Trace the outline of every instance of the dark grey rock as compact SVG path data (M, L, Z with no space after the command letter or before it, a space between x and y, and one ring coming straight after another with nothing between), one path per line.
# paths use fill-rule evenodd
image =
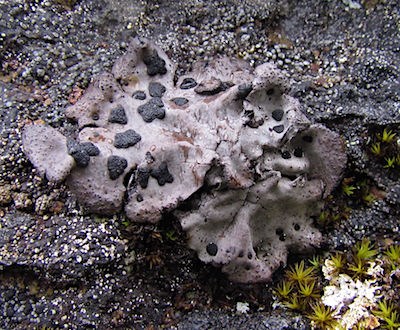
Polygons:
M290 313L278 315L264 314L261 313L252 315L233 315L227 314L221 311L209 311L205 312L195 311L190 313L177 325L177 329L181 330L190 329L196 330L217 329L229 329L268 330L287 330L292 329L307 330L311 329L307 321L303 318Z

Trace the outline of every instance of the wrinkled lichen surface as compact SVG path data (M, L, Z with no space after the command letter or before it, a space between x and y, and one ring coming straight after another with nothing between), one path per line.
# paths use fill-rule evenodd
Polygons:
M49 126L33 125L25 127L23 138L25 153L37 169L50 180L57 181L64 180L79 201L89 212L111 214L124 210L128 218L137 222L157 222L165 212L174 211L189 237L189 246L197 251L201 260L221 266L231 279L242 282L252 282L268 280L275 269L285 262L289 250L298 252L319 244L322 235L311 226L312 216L318 214L320 201L330 192L339 178L346 162L339 136L320 125L314 125L301 113L299 103L287 94L288 82L284 75L272 65L264 64L254 69L242 61L220 58L212 62L198 62L191 72L175 81L175 66L160 48L143 39L135 39L124 56L115 63L111 73L105 73L95 78L82 98L74 105L66 109L66 116L78 122L79 131L75 139L68 138Z

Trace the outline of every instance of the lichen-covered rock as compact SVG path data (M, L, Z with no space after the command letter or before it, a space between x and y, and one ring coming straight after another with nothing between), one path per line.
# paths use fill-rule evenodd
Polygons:
M166 211L175 211L189 237L189 246L198 251L200 259L222 267L232 280L247 282L268 280L279 265L286 262L286 254L291 250L300 251L319 244L322 235L311 226L311 217L318 213L320 200L330 192L338 180L345 164L345 158L339 136L320 125L313 125L302 113L298 102L287 94L288 82L284 75L271 64L264 64L253 70L245 61L220 58L210 62L198 62L189 74L174 81L175 66L161 49L145 40L136 38L131 44L126 54L115 63L111 74L103 74L96 78L80 100L66 110L66 116L77 121L80 132L76 140L67 139L55 130L46 126L26 126L23 141L26 153L36 167L51 180L62 180L67 177L66 182L79 201L91 212L111 214L123 209L131 220L139 222L157 222ZM192 208L183 210L180 206L186 200L193 201ZM57 164L57 170L52 169L53 164Z

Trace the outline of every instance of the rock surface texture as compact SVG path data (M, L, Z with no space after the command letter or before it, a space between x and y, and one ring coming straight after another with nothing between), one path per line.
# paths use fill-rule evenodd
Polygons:
M201 260L222 267L232 280L242 282L256 282L270 279L272 272L286 261L288 250L300 251L319 244L322 235L312 227L312 217L318 214L320 201L330 192L339 179L346 161L339 136L320 125L314 125L301 113L299 102L287 94L289 84L283 73L270 64L263 64L254 69L243 61L220 58L213 61L196 63L191 72L175 81L175 66L161 49L144 39L135 38L126 53L115 64L111 73L103 73L95 79L78 102L66 109L66 116L78 122L79 132L75 138L65 137L53 128L42 125L25 126L23 141L25 153L37 169L50 180L59 181L66 179L67 184L78 200L90 213L113 214L123 209L129 219L138 222L158 222L165 212L175 211L189 237L189 246L197 251Z

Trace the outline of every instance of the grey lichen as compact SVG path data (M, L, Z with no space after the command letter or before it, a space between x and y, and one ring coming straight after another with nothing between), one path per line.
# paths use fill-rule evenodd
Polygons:
M71 151L66 138L49 126L30 125L24 129L23 142L26 154L38 170L52 180L65 180L79 201L90 212L112 214L123 209L131 220L139 222L157 222L165 212L174 211L189 236L189 246L197 251L201 260L221 267L233 281L254 282L268 280L275 269L285 262L288 250L300 251L319 244L322 235L311 225L311 216L318 214L320 201L330 192L340 177L346 160L339 137L334 133L320 125L314 125L302 114L298 101L287 95L288 81L282 73L271 64L264 64L253 70L245 61L220 58L213 61L196 63L191 72L174 83L175 66L161 49L146 40L137 38L131 44L126 54L116 62L111 73L101 75L95 78L82 98L66 110L66 116L77 121L79 130L75 148L77 157ZM183 211L179 206L186 200L197 200L192 209ZM88 147L100 151L89 155Z

